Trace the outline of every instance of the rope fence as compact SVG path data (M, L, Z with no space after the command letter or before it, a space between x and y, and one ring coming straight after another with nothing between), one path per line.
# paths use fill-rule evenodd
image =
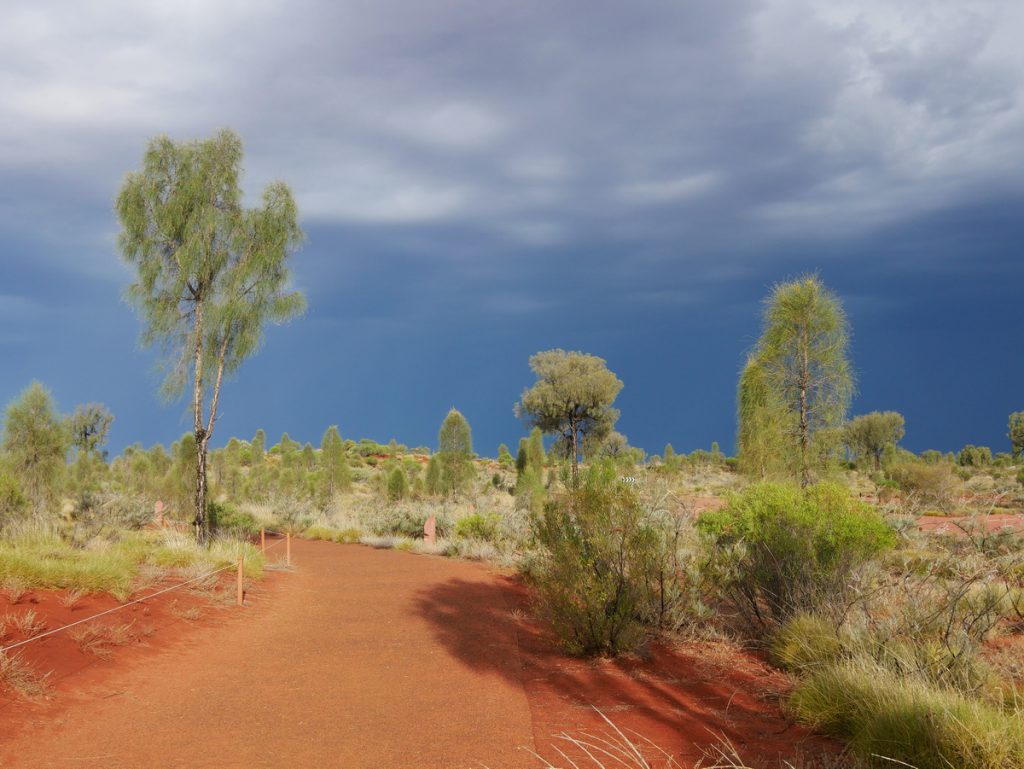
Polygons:
M0 648L0 656L9 651L67 630L74 627L127 608L131 606L204 580L219 573L236 567L236 564L229 564L184 581L79 620ZM265 553L283 542L286 544L286 565L291 566L291 534L261 529L260 540L261 553ZM236 605L244 605L244 554L239 556L237 568ZM276 535L280 538L268 547L266 543L266 534Z

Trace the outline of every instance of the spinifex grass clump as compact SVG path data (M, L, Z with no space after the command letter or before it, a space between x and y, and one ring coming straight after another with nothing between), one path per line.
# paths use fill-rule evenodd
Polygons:
M182 569L214 569L234 564L240 555L245 554L247 576L260 577L264 558L257 548L247 543L225 539L214 540L207 548L197 544L192 538L173 532L125 532L114 541L95 539L83 547L77 547L53 534L27 534L18 538L0 541L0 581L13 580L29 588L64 589L91 592L108 592L122 600L133 592L142 567L147 564L167 570L169 578Z
M801 721L830 733L848 738L855 750L866 758L877 760L879 765L891 766L895 760L920 769L1001 769L1024 766L1024 712L1018 706L1001 709L966 696L954 690L933 685L917 678L898 675L887 669L863 660L829 665L812 674L799 686L790 699L789 707Z

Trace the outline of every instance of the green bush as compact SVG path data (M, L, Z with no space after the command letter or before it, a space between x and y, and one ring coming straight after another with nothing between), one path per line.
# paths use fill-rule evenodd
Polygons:
M891 759L921 769L1006 769L1024 766L1024 713L1017 709L1001 709L913 677L900 676L881 666L865 661L831 664L808 676L792 694L787 706L801 722L831 734L849 739L855 752L881 766L893 766Z
M475 513L458 520L455 525L455 535L460 538L475 539L488 542L494 542L499 539L501 527L501 516L495 513Z
M577 489L568 491L531 518L532 531L541 551L530 569L543 613L570 654L615 654L635 648L648 633L642 618L658 613L654 607L660 600L658 566L664 567L662 544L667 540L655 519L645 512L633 488L618 481L617 469L609 463L590 469ZM670 570L662 567L662 575Z
M208 520L212 531L224 533L239 538L251 537L259 533L261 529L260 525L251 514L240 511L229 503L212 501L208 505Z
M21 518L28 511L29 503L15 477L0 466L0 527L7 523Z
M431 513L427 510L414 505L402 504L395 504L381 511L368 522L368 526L374 534L382 536L399 536L413 539L422 538L424 525ZM436 516L436 536L441 537L446 537L452 532L453 526L449 516L442 514Z
M725 596L751 625L762 630L803 612L816 613L842 602L850 590L851 577L876 555L894 545L897 537L878 511L852 498L846 488L833 484L819 484L803 490L792 484L760 483L732 497L724 510L705 512L696 525L712 546L710 567Z

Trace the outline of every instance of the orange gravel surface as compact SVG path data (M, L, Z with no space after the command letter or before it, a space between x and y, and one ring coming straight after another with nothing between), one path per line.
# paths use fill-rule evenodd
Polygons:
M63 693L43 707L10 707L0 710L0 767L7 769L160 769L332 767L386 769L489 766L493 769L536 765L522 747L533 748L530 708L519 678L520 665L512 614L476 604L482 594L443 595L458 614L466 656L454 656L437 642L435 625L419 611L433 587L455 579L472 586L497 579L477 564L319 542L293 542L294 573L279 576L257 602L218 625L196 624L179 641L155 654L128 655L97 674L81 676L73 693Z

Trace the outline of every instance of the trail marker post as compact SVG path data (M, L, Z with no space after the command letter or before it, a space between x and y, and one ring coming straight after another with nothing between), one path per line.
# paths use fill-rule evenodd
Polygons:
M290 542L290 532L286 534L286 565L289 566L291 565L291 560L290 553L291 549Z
M244 597L243 583L244 577L244 562L245 558L243 553L239 558L238 562L237 581L237 605L243 605Z
M265 528L261 528L260 538L261 546L261 552L265 553L266 549L265 542Z

